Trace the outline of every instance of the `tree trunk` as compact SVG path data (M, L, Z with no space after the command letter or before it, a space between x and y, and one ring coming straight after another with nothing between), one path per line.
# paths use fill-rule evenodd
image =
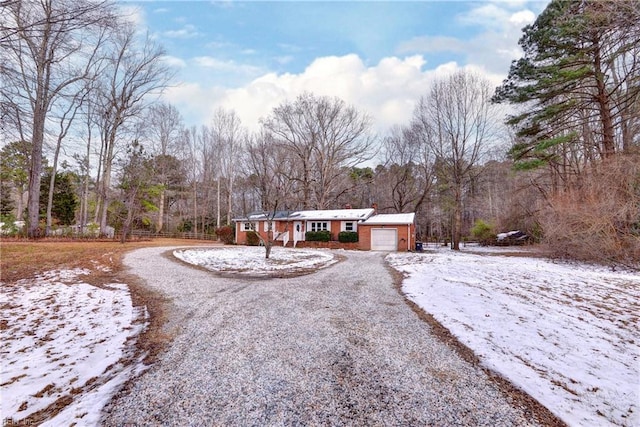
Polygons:
M596 101L597 101L600 118L602 126L602 157L606 159L615 154L614 128L612 116L610 108L610 98L606 86L604 73L602 72L601 53L599 45L599 40L596 39L595 43L594 58L594 71L596 80L597 92Z
M62 140L58 138L57 144L55 149L53 162L50 180L49 185L47 205L46 216L46 224L45 235L50 235L52 223L52 209L55 184L59 154L60 149Z
M228 208L227 215L227 225L231 225L232 205L233 185L233 181L232 177L228 177L228 185L227 210Z
M110 186L111 165L106 163L103 173L103 177L100 194L101 198L101 202L100 225L100 234L106 234L107 218L109 203L108 198L108 194Z
M197 198L197 185L195 181L194 182L194 189L193 206L194 210L193 214L194 222L193 220L194 229L195 230L193 230L197 237L198 229L197 223L198 219Z
M265 259L269 259L270 257L271 250L273 245L273 243L269 242L265 242Z
M39 228L39 204L42 166L44 126L45 114L44 107L39 103L35 109L32 143L31 162L29 174L28 197L27 210L28 208L28 227L27 232L29 238L36 238L40 237Z
M460 183L456 183L456 187L454 190L455 193L454 208L452 226L452 250L460 250L461 231L462 221L462 199L461 195L462 189Z
M218 177L217 182L217 195L216 193L217 199L217 213L216 226L219 227L221 226L220 221L221 223L221 194L220 177Z
M22 183L17 190L18 192L18 203L16 208L17 210L17 217L18 221L23 219L24 209L24 197L25 193L24 186Z
M114 153L116 134L117 129L111 129L106 148L104 151L102 182L100 194L101 202L100 229L100 235L106 235L108 207L109 209L109 197L108 193L110 188L112 163L114 158L113 151Z
M46 222L45 235L49 236L51 232L52 220L52 209L54 192L56 176L57 159L58 158L54 157L54 165L52 170L50 179L49 183L48 198L47 203L46 218Z
M165 201L165 191L167 191L163 189L160 194L158 221L156 231L158 233L162 230L164 223L163 225L163 220Z

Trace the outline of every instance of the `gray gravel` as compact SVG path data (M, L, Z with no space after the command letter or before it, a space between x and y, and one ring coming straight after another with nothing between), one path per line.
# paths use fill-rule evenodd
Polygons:
M124 261L133 273L145 279L148 286L168 296L172 302L166 331L176 333L176 338L154 364L107 405L102 424L107 425L248 426L253 425L353 425L522 426L534 424L523 409L513 403L482 370L462 360L455 352L432 336L429 326L410 309L393 285L391 276L384 266L383 254L372 252L346 252L347 260L310 275L285 279L226 279L160 256L167 248L146 248L128 254Z

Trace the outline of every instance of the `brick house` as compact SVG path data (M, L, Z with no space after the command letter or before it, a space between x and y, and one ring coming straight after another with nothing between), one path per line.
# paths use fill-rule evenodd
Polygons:
M247 233L252 230L258 233L266 240L269 232L269 221L274 234L276 243L284 247L308 246L312 242L305 243L305 236L307 232L324 231L330 231L332 244L328 247L342 247L351 249L370 250L401 251L412 250L415 244L415 214L377 214L374 208L361 209L315 210L291 211L279 211L269 215L262 213L251 214L244 218L233 219L236 224L236 243L241 244L247 244ZM338 234L343 231L357 232L359 239L358 243L344 244L338 244Z

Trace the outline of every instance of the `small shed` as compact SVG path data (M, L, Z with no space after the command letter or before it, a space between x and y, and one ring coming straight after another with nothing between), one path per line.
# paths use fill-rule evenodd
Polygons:
M412 251L415 244L415 213L403 213L401 214L380 214L372 216L358 226L359 242L359 248L363 250L396 251Z

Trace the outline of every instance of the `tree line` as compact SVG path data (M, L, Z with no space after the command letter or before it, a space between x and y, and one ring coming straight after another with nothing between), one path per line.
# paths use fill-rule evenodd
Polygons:
M177 108L158 99L173 77L173 71L163 60L164 51L148 36L140 35L131 21L110 1L69 0L2 2L0 101L2 120L1 214L27 220L27 235L33 238L48 234L58 225L75 224L81 229L94 222L103 234L111 226L125 233L135 229L208 233L250 212L373 206L387 213L416 212L418 238L447 240L455 250L480 220L495 231L518 229L551 243L561 256L589 251L617 259L637 255L640 226L640 178L637 165L640 128L639 71L640 5L631 1L552 1L532 25L525 27L519 43L525 54L511 65L507 79L497 89L479 74L463 70L436 79L420 98L410 118L381 135L374 135L372 117L341 99L306 93L282 103L260 120L258 131L249 132L234 110L218 109L208 124L186 128ZM512 114L503 122L505 108Z

